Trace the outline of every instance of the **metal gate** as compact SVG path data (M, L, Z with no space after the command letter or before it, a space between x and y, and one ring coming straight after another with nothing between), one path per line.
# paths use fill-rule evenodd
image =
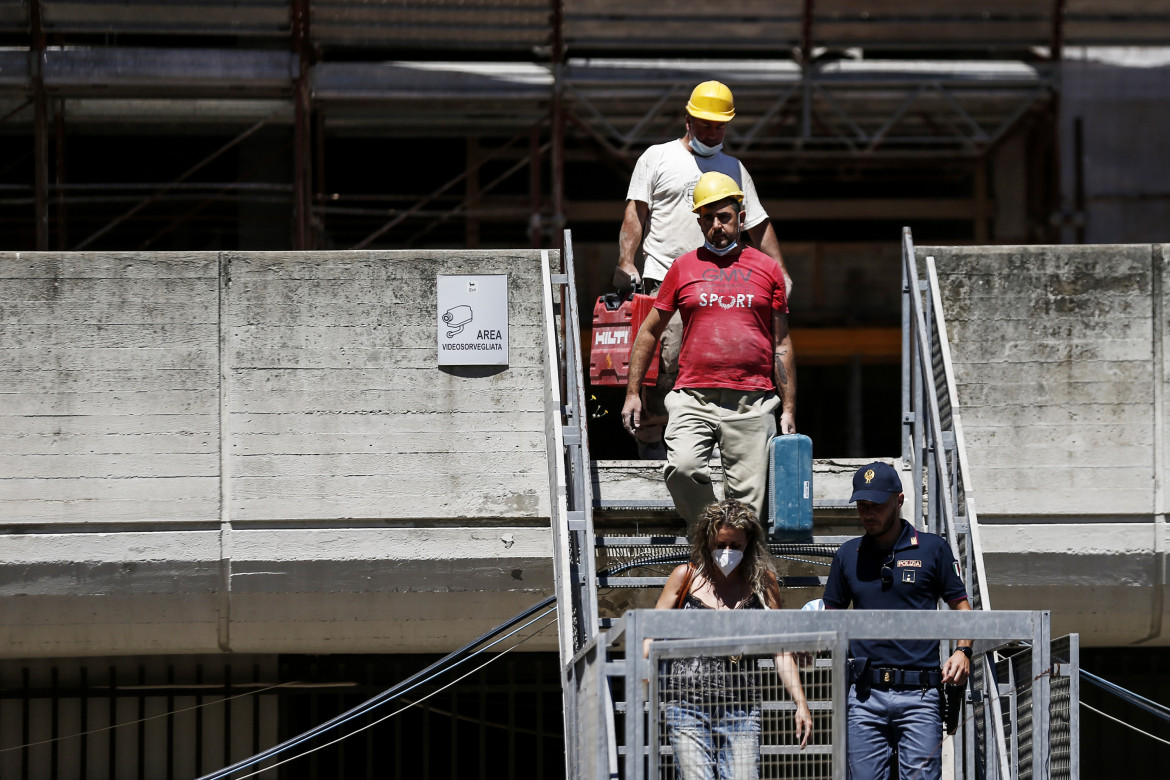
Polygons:
M1076 641L1065 638L1049 648L1049 613L1018 611L767 611L631 610L577 653L565 674L566 710L574 720L568 747L569 777L579 780L623 777L627 780L660 780L676 760L669 740L664 740L663 710L671 701L671 683L660 678L659 660L700 656L742 656L738 663L747 663L744 679L757 684L761 712L760 777L798 776L807 780L845 778L845 662L851 639L975 639L975 665L996 664L1010 651L1021 673L1014 686L1016 702L1008 709L998 683L988 689L978 680L972 698L978 706L965 712L966 721L981 730L996 711L1003 726L990 726L990 734L1022 734L1033 721L1025 749L1010 754L997 746L985 757L989 778L1049 777L1050 742L1075 744L1076 732L1064 729L1070 717L1050 714L1050 700L1059 712L1074 712L1076 703L1062 695L1049 659L1065 657ZM805 653L800 676L815 724L813 739L806 751L796 751L790 737L791 703L776 681L768 660L780 652ZM1004 760L1007 774L992 774L991 763ZM982 776L972 760L966 777ZM985 740L984 744L1007 745L1003 739ZM995 680L995 674L984 671L982 679ZM1023 647L1039 651L1024 654ZM940 722L940 749L944 741Z

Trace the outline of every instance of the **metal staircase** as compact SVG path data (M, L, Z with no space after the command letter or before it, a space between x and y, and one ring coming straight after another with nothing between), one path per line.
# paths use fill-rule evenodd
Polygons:
M611 495L599 480L600 465L591 463L588 450L579 317L571 238L565 231L562 273L546 268L548 427L556 449L550 448L550 488L565 701L567 777L640 777L658 762L658 752L628 708L652 712L657 705L645 699L635 683L647 675L640 654L626 651L666 625L675 626L660 637L706 636L675 615L647 614L631 607L650 606L671 568L689 557L687 540L670 532L670 502L658 496ZM931 258L920 275L909 228L903 231L903 437L900 464L915 526L946 537L961 564L976 615L945 612L885 614L885 631L896 621L900 636L917 629L925 636L975 637L976 657L961 726L954 743L954 778L1078 777L1076 713L1078 702L1076 636L1051 643L1046 612L990 612L973 491L970 483L938 285ZM820 747L836 755L831 769L818 769L809 777L843 777L844 726L839 672L843 667L842 637L873 634L884 613L849 611L817 614L786 611L784 621L795 633L776 635L774 630L736 622L733 635L748 640L766 630L770 642L788 648L814 646L828 658L819 703L826 718ZM775 544L771 551L788 568L780 573L787 592L820 594L833 550L857 531L851 522L848 536L817 534L810 545ZM640 515L655 531L628 535L595 532L595 514ZM815 523L850 511L843 498L814 500ZM608 590L607 603L599 606L598 589ZM954 634L953 625L970 626Z

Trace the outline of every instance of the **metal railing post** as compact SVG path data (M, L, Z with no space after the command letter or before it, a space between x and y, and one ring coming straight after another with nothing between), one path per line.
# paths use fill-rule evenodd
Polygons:
M570 663L575 650L576 622L579 616L574 606L576 595L570 575L571 549L568 528L568 492L565 468L561 394L555 316L553 309L553 281L548 250L543 250L541 267L543 287L544 363L546 402L545 421L548 453L550 498L550 518L553 540L553 558L558 609L558 635L560 662L562 669Z
M914 527L923 530L923 501L922 488L925 447L924 430L928 424L924 414L924 387L919 355L922 347L918 330L915 326L916 314L921 305L917 267L910 228L904 228L902 248L904 274L906 278L905 310L903 318L904 342L907 352L903 359L906 363L903 391L907 398L912 417L910 447L912 489L908 491L912 497L914 508Z
M625 645L625 715L624 722L626 757L624 778L635 780L642 777L643 759L643 749L645 745L645 735L643 711L645 700L640 672L641 651L643 639L643 634L639 610L629 611L624 619L626 624Z
M581 335L571 231L565 230L563 236L563 266L565 270L562 313L566 338L563 346L566 395L566 420L565 439L570 469L570 530L576 549L575 559L579 570L575 579L580 591L581 622L584 630L581 640L582 646L597 634L598 618L595 547L592 522L593 502L581 343Z
M1011 760L1009 756L999 689L998 675L990 655L984 655L984 678L986 693L984 697L985 709L985 748L984 752L986 767L994 769L994 776L1000 780L1012 780L1013 776L1011 769L1015 764L1013 751ZM1013 688L1012 712L1015 713Z
M1050 719L1051 687L1051 633L1050 612L1039 612L1036 622L1036 635L1032 649L1032 778L1048 778L1050 766Z
M912 461L915 424L914 410L911 403L912 349L911 307L909 297L911 293L910 263L906 255L909 228L905 228L902 250L902 314L901 321L902 329L901 374L902 428L901 453L903 466L908 466Z
M1069 701L1069 780L1080 780L1079 747L1080 723L1080 689L1079 634L1072 634L1069 638L1069 659L1070 663L1069 674L1070 678Z
M945 536L943 502L945 497L939 493L939 469L946 466L940 447L941 431L933 425L923 424L926 447L925 459L927 479L927 531ZM916 278L915 301L919 306L924 327L920 328L920 337L925 341L917 346L918 372L921 378L922 396L929 394L932 409L938 402L938 389L934 381L932 359L935 345L933 324L934 314L933 307L922 304L927 288L925 281Z

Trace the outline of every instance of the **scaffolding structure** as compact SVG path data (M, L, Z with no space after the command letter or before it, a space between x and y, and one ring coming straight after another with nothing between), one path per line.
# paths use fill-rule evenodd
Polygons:
M825 170L880 168L889 176L905 165L971 165L1024 124L1040 127L1043 175L1056 176L1054 118L1059 105L1061 52L1069 45L1141 45L1167 40L1170 18L1149 3L1094 0L948 0L915 6L855 0L788 0L740 4L731 14L717 14L696 0L678 0L643 8L609 0L432 0L425 2L338 0L186 0L180 3L102 0L8 0L0 4L0 128L17 150L25 138L29 149L11 158L0 180L0 209L25 249L150 248L181 225L226 203L267 205L289 213L285 248L387 246L423 240L435 221L463 223L466 243L476 245L482 225L507 224L535 246L555 246L566 223L612 220L614 204L591 193L566 167L603 165L624 174L643 147L679 132L681 103L695 81L715 77L735 85L738 115L728 141L762 179L799 164ZM331 186L341 154L331 149L356 135L388 139L445 138L460 161L449 178L425 188L383 183L364 193ZM72 132L196 138L182 163L131 158L118 167L118 175L87 170L89 149L71 150ZM278 129L270 160L251 160L227 174L217 172L236 147ZM877 200L862 207L861 219L883 210ZM987 203L977 179L974 204ZM227 214L226 221L247 222L248 214Z

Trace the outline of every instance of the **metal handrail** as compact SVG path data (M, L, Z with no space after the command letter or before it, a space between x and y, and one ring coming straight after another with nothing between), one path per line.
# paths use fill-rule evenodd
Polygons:
M929 258L927 278L920 277L910 228L903 228L902 249L903 293L903 463L911 468L915 489L909 492L914 495L915 525L939 533L947 538L966 575L974 609L990 610L981 544L947 333L933 258Z
M926 258L926 276L920 275L910 228L902 229L903 318L903 464L911 470L913 485L907 492L912 498L916 527L944 535L963 570L973 610L991 611L979 528L940 289L933 256ZM956 776L974 776L979 737L972 718L964 718L964 727L957 736L962 748L956 750ZM994 718L987 725L995 735L984 734L984 739L995 739L992 753L998 769L1005 769L1009 758L1002 753L1005 742L1003 720ZM987 673L977 665L972 671L974 685L979 686Z
M979 604L977 608L991 610L991 604L986 588L987 578L982 550L981 535L973 489L970 479L971 470L968 463L964 431L962 422L948 334L942 308L942 302L934 257L926 257L928 279L930 286L932 307L936 313L935 320L945 377L947 395L950 400L952 427L955 444L955 454L958 459L956 485L962 484L964 509L971 542L969 550L973 571L973 580L979 587Z
M566 431L576 435L566 436L566 458L570 475L569 491L570 527L578 569L575 579L580 592L579 607L584 630L576 650L598 632L598 616L595 547L593 520L593 492L590 464L581 332L571 231L564 229L562 254L565 279L562 301L563 344L566 396Z
M581 340L573 259L571 233L565 230L561 273L555 273L548 265L546 249L544 270L546 350L546 425L548 429L551 503L555 577L560 611L560 655L562 667L568 664L575 653L597 634L598 622L595 550L592 516L593 506L582 368Z
M579 314L571 231L563 231L562 272L554 273L548 264L548 251L544 251L544 314L546 338L546 424L548 428L551 514L556 588L559 612L559 644L562 673L569 675L575 656L597 641L599 627L592 491ZM584 727L581 713L567 704L564 713L566 774L571 777L579 763L576 735ZM605 702L602 735L610 768L616 777L617 754L613 708L606 689L599 692Z
M568 574L571 558L571 541L568 531L568 478L563 454L565 446L560 365L553 292L556 285L548 251L542 249L542 314L544 338L545 421L549 475L550 519L558 612L558 631L559 653L562 665L574 654L579 613L575 606L579 597Z
M908 357L912 367L910 377L912 391L910 397L918 401L917 407L910 410L914 415L915 447L910 450L911 463L915 468L915 493L925 500L915 502L916 524L921 528L923 503L926 507L926 519L931 530L947 538L956 557L960 557L956 529L957 512L951 497L951 476L948 472L946 453L939 450L947 447L940 406L940 390L934 370L933 347L936 343L932 337L935 333L927 326L927 312L920 292L924 285L919 280L910 231L906 227L903 234L904 267L910 274L914 288L907 287L911 314ZM919 493L923 475L927 479L925 496ZM939 312L930 309L932 323L936 320Z

